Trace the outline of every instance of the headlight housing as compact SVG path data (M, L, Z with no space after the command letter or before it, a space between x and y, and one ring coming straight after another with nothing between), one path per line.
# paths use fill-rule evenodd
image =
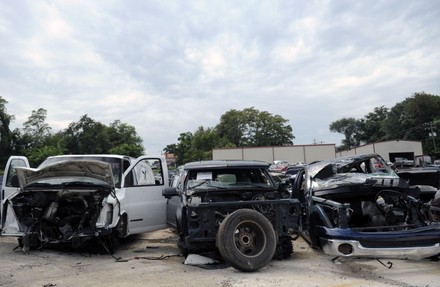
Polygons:
M99 228L103 228L107 229L111 224L113 220L113 205L108 203L106 203L101 210L100 215L96 223L96 227Z

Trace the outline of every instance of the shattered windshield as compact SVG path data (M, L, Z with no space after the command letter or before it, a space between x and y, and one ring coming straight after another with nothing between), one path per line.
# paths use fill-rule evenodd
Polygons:
M274 188L274 184L267 172L265 170L253 168L254 169L227 169L205 170L195 170L189 171L187 178L186 187L187 191L190 192L209 190L230 190L258 188L261 189Z

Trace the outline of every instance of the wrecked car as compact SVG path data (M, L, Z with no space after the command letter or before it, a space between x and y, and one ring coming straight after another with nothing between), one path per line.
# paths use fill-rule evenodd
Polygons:
M96 242L112 254L118 246L118 240L132 234L161 229L166 227L166 216L165 212L166 202L161 193L162 189L168 186L168 177L165 159L161 157L140 157L136 159L127 156L111 155L65 155L49 157L37 169L26 167L29 163L21 157L10 159L6 168L2 196L2 212L1 221L2 235L18 237L20 245L25 252L36 248L40 249L47 245L58 244L68 245L74 248L81 248L90 243ZM152 168L152 162L160 164Z
M413 259L420 259L434 256L440 253L440 232L439 217L435 215L439 210L431 199L435 196L436 190L432 189L424 190L422 199L420 187L414 185L410 185L407 180L400 177L386 163L378 154L368 154L340 158L321 162L308 166L298 174L292 186L292 195L301 201L303 218L302 223L302 235L313 247L322 248L326 254L337 257L359 257Z
M268 172L269 165L263 162L255 161L237 161L223 160L195 162L184 165L181 175L181 179L175 187L163 189L163 195L167 198L179 197L178 204L169 205L168 209L173 209L167 213L174 217L168 222L176 222L178 237L178 245L184 256L192 253L205 254L214 252L214 258L218 253L221 258L235 268L242 271L255 271L265 266L274 258L288 258L292 252L292 236L297 234L299 229L300 209L299 201L291 196L287 190L276 185Z

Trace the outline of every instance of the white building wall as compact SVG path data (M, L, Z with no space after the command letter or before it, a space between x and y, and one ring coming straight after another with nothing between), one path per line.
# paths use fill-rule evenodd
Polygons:
M304 150L304 146L290 146L286 147L273 147L274 153L274 160L286 160L291 164L293 164L299 162L304 162L305 160Z
M217 149L213 149L212 154L214 160L231 159L258 160L264 161L270 163L276 160L287 160L290 164L294 164L298 162L304 162L308 163L319 160L323 160L335 158L335 144L325 144L323 145L300 145L277 147L260 147L238 148Z
M337 153L337 157L350 156L358 154L356 153L356 149L355 148L353 149L341 152L339 152Z
M270 148L260 147L262 148L256 147L254 148L243 148L243 158L241 159L250 160L259 160L264 161L269 163L273 161L273 150Z
M415 141L409 141L397 140L395 141L379 142L354 148L350 150L336 153L334 144L302 145L298 145L278 147L259 147L237 148L213 149L212 154L214 160L230 159L260 160L270 163L276 160L287 160L290 164L294 164L298 162L304 162L308 163L319 160L331 159L337 157L354 155L359 154L363 154L376 153L382 156L385 160L390 161L390 154L401 153L413 153L414 156L423 155L423 151L421 142Z
M335 145L333 144L327 144L323 145L312 145L304 146L305 148L305 158L304 162L309 163L316 161L324 160L333 159L336 157L335 149Z
M212 151L213 155L213 159L222 159L226 160L235 159L243 159L242 149L230 148L226 148L224 149L215 149Z
M375 145L373 144L369 145L367 145L361 146L356 148L356 153L359 154L368 154L375 153Z

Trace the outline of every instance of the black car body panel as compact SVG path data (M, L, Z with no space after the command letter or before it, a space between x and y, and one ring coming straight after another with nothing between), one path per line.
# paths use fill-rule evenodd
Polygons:
M175 214L180 246L184 253L202 253L215 251L218 247L219 230L224 222L239 222L233 231L230 238L241 236L230 247L238 253L247 263L234 265L235 262L229 262L236 268L245 271L255 271L265 265L267 261L254 264L256 256L245 254L245 252L262 254L266 252L263 247L257 252L260 247L251 245L259 240L260 225L264 225L263 222L257 222L260 215L270 222L272 231L261 231L265 240L265 232L274 233L277 246L275 253L284 258L289 257L292 251L291 236L298 233L300 224L300 209L299 200L291 197L287 190L279 189L268 172L268 164L257 161L227 161L208 161L188 163L183 168L181 175L181 180L177 187L164 190L163 195L169 198L179 195L179 203L175 212L166 212L170 214ZM240 220L248 216L250 220ZM228 220L238 213L235 219ZM168 208L175 208L173 203ZM273 259L274 253L268 258ZM244 243L239 246L241 239ZM173 222L170 218L167 222Z

